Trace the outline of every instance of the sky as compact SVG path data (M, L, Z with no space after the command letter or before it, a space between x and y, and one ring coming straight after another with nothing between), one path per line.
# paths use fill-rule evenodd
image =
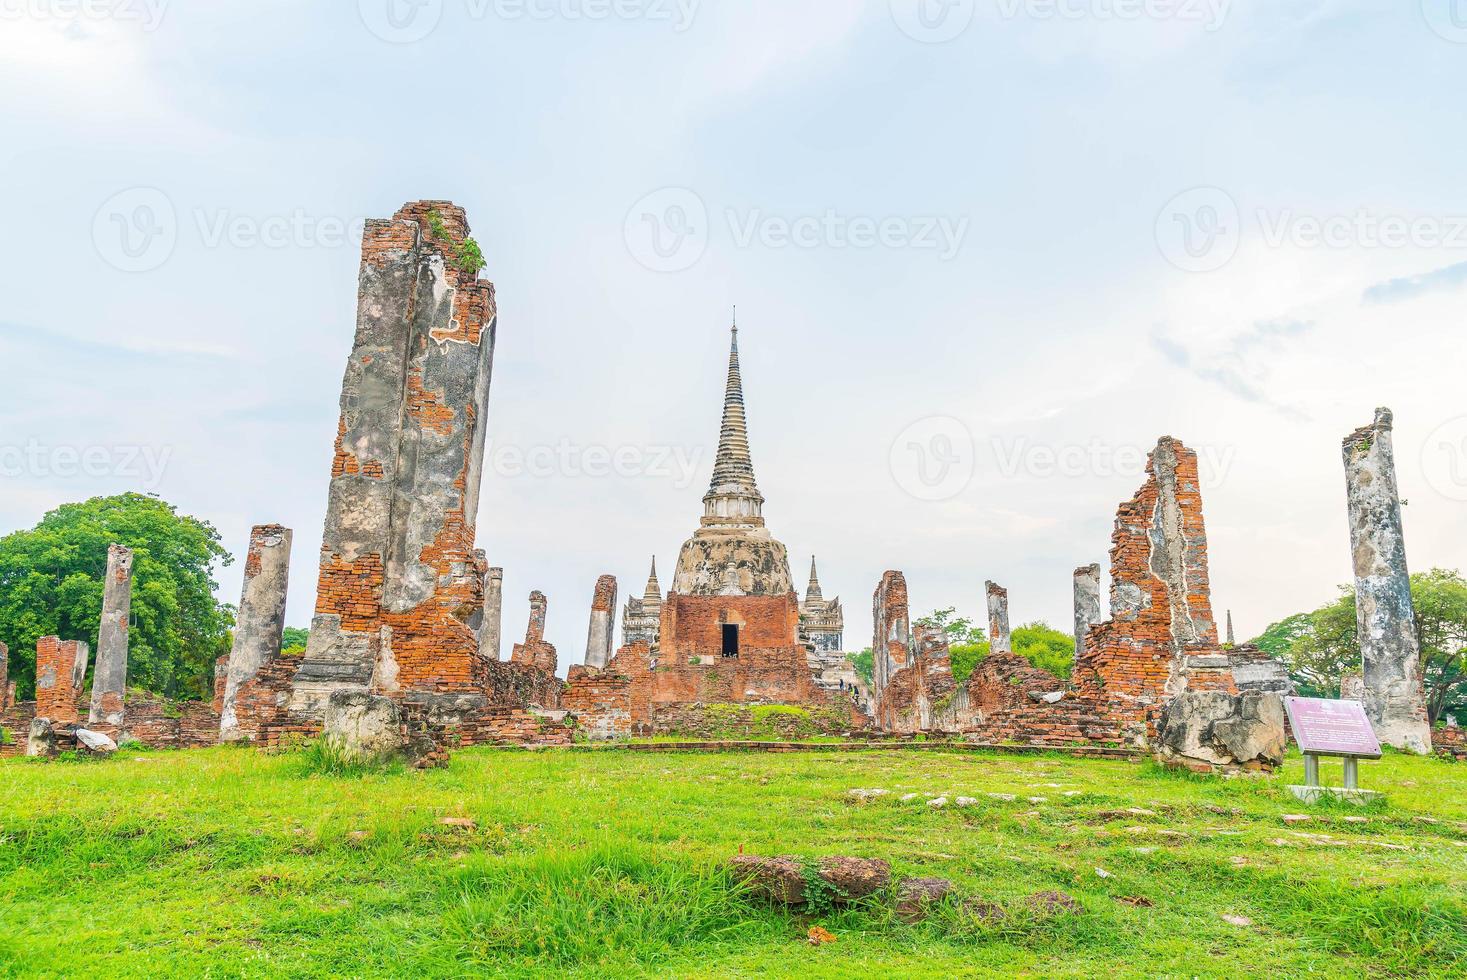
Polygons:
M1340 439L1390 406L1411 568L1467 568L1467 125L1467 0L739 0L348 0L312 5L267 0L0 0L0 365L0 534L31 526L60 503L131 490L150 492L211 523L241 558L251 524L280 522L296 530L288 623L309 624L343 367L352 341L360 224L417 199L450 199L466 209L501 304L478 542L505 571L505 651L524 628L532 588L550 596L547 636L565 664L581 660L595 578L609 572L638 596L654 553L669 585L678 547L696 528L716 446L731 310L736 304L752 450L770 530L788 546L797 583L817 554L825 595L844 599L848 649L870 644L870 597L884 569L905 571L915 614L949 606L979 616L985 579L1009 588L1013 620L1069 626L1072 569L1106 559L1115 510L1142 483L1146 451L1170 434L1200 453L1215 612L1232 609L1240 639L1330 599L1350 575ZM218 572L220 598L238 601L242 560Z

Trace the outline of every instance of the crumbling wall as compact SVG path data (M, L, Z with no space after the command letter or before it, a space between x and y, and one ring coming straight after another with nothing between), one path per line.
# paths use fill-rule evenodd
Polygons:
M109 548L104 584L102 609L100 619L98 648L94 670L92 698L88 719L89 724L102 723L117 726L123 724L128 660L129 626L134 557L131 549L114 543Z
M1098 563L1076 568L1073 574L1073 615L1076 659L1084 655L1088 627L1103 620L1101 604L1100 581L1101 569Z
M524 642L512 647L511 662L533 666L552 674L556 672L558 660L556 648L544 640L548 600L543 593L536 591L530 594L530 615Z
M873 696L878 705L892 676L907 666L911 645L907 584L901 571L890 570L884 573L873 596Z
M36 655L36 715L48 719L54 724L76 724L80 719L79 703L90 653L88 644L73 640L63 641L53 635L38 639Z
M340 420L322 546L317 606L308 647L292 684L291 710L319 725L330 693L336 690L463 692L475 688L479 638L469 622L483 606L483 572L474 556L474 523L478 505L496 319L493 285L479 278L464 211L447 201L424 201L405 205L391 220L369 220L363 234L356 336L343 383Z
M598 579L594 592L588 630L585 664L596 668L604 667L613 656L614 618L617 596L617 579L610 575L603 575Z
M892 733L955 732L961 730L970 711L967 692L954 681L946 635L936 627L917 626L913 633L913 642L904 666L892 673L875 707L875 722L881 730Z
M997 654L1012 652L1012 641L1009 615L1007 590L992 581L986 581L985 592L989 626L988 632L991 652Z

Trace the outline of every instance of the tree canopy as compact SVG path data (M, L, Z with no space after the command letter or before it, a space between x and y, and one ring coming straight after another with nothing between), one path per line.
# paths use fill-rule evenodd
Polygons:
M1459 572L1438 568L1411 576L1410 589L1419 639L1429 715L1434 724L1448 713L1467 712L1467 582ZM1342 586L1339 597L1311 612L1294 614L1270 626L1254 643L1266 652L1285 661L1301 694L1320 697L1338 697L1341 675L1361 670L1354 586Z
M96 650L108 549L113 543L130 547L135 555L129 643L128 685L176 698L205 697L212 687L213 661L228 650L234 610L215 599L215 566L233 562L213 525L177 512L174 507L153 496L130 493L64 505L46 514L36 527L0 537L0 640L10 646L10 675L21 698L34 697L35 642L47 634L87 642Z
M1054 629L1040 620L1013 628L1011 635L1013 651L1036 667L1051 673L1063 681L1070 676L1074 660L1074 641L1071 635ZM940 628L948 635L953 678L961 684L969 677L976 666L990 651L990 643L983 628L975 626L972 619L958 616L953 606L916 619L916 625Z

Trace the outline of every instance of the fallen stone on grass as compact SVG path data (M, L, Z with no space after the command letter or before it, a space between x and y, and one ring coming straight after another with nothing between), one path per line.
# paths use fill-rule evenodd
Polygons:
M729 860L729 867L735 880L748 886L751 895L778 903L793 906L805 905L807 901L807 869L834 889L833 902L848 902L867 897L890 885L890 865L885 860L835 856L821 858L810 866L805 859L791 856L765 857L739 855Z
M1244 916L1232 914L1222 914L1221 917L1224 922L1237 927L1250 927L1254 924L1252 920Z
M949 880L938 877L913 877L903 879L898 883L895 911L897 918L909 924L919 922L927 918L929 906L942 902L952 893L953 885Z
M1280 817L1285 824L1298 824L1312 821L1312 817L1308 815L1298 814L1284 814Z
M837 938L834 934L819 926L813 926L808 930L807 937L807 942L812 946L820 946L826 944L835 942Z
M1097 867L1095 870L1096 875L1101 878L1104 879L1112 877L1112 874L1105 869Z
M968 808L976 805L978 801L974 798L965 796L959 796L954 801L956 806L960 808Z
M461 817L440 817L437 821L438 824L447 827L471 830L476 829L477 825L472 819Z
M859 805L867 803L874 799L890 795L890 791L885 789L850 789L846 795L849 800Z
M117 751L118 746L110 737L105 734L86 729L78 728L75 732L79 744L91 752L99 754L109 754Z
M1012 802L1016 800L1017 796L1013 794L1003 793L991 792L986 794L990 798L1001 801L1008 802Z
M945 807L948 803L948 798L945 796L941 796L928 801L928 806L939 809Z
M1175 698L1163 709L1158 728L1156 754L1163 763L1206 772L1271 771L1282 762L1286 741L1283 698L1273 693L1250 692L1234 695L1216 691L1187 691Z
M1362 824L1370 822L1368 818L1361 816L1348 815L1343 817L1343 820L1348 823Z
M913 792L905 794L900 797L901 802L909 802L915 799L919 798L920 794Z
M1002 906L982 899L970 898L961 901L960 908L964 913L986 924L995 924L1001 922L1007 918L1007 912Z

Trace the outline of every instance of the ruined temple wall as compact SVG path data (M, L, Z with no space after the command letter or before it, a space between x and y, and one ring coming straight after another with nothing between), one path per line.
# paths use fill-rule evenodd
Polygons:
M472 689L479 638L468 622L482 607L483 579L474 555L474 520L477 509L495 328L494 288L463 265L459 256L469 230L462 210L446 201L407 204L390 220L370 220L364 230L356 338L343 383L342 408L322 548L317 607L308 648L293 685L292 710L318 721L333 690L454 692Z
M946 636L938 628L916 627L910 660L891 675L875 707L875 722L882 731L894 733L938 732L959 732L971 712L966 689L957 685L953 677Z
M796 704L826 704L829 698L816 683L803 648L798 643L799 612L797 595L792 592L779 596L684 596L671 592L663 605L657 665L651 700L658 703L704 701L736 702L751 701ZM739 625L739 656L722 656L722 627L725 623Z
M910 634L910 621L907 585L901 571L890 571L885 572L873 596L873 697L879 703L885 688L894 674L906 666L909 658Z
M105 723L118 726L123 723L128 661L129 626L134 557L132 550L119 544L109 546L104 583L103 602L99 626L99 638L94 670L92 699L88 717L89 723Z
M63 641L53 635L37 640L36 665L36 714L58 724L76 724L80 718L79 704L90 652L88 644L75 640Z

